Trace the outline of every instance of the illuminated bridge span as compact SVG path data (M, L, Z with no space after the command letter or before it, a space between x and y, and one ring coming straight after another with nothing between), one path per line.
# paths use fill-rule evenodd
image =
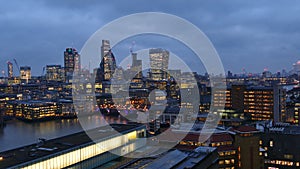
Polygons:
M146 143L146 139L136 139L146 137L146 130L145 126L136 124L110 124L111 127L105 126L90 130L88 134L96 135L100 137L94 142L83 132L78 133L50 140L41 139L38 143L0 153L0 168L14 168L35 169L44 168L42 169L76 168L94 168L115 159L119 157L118 155L124 155L144 146ZM112 132L111 126L120 133Z

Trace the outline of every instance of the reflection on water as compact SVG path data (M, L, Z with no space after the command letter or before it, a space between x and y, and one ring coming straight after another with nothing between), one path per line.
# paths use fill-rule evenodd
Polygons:
M0 152L15 148L26 145L36 143L39 138L51 139L67 135L78 132L83 131L83 130L78 119L62 119L60 120L49 121L41 122L29 123L21 121L16 120L8 121L6 125L2 131L0 131ZM87 123L90 124L90 129L94 126L100 126L104 124L111 123L126 123L126 121L119 118L104 117L99 115L87 116Z

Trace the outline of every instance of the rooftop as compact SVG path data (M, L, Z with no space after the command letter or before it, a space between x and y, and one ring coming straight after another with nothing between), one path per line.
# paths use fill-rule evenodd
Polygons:
M169 152L165 155L155 160L145 167L145 169L158 168L170 169L171 168L181 169L188 168L192 168L207 157L210 153L216 150L215 148L207 147L199 147L192 151L186 151L174 150Z
M82 145L93 142L85 132L84 132L77 133L58 138L49 140L43 139L45 138L40 138L38 143L33 144L25 146L3 152L0 152L0 157L2 157L2 160L0 160L0 168L6 168L20 164L40 158L46 156L50 155L66 150ZM142 126L138 124L110 124L110 126L104 126L89 130L88 133L92 135L96 138L102 139L116 134L110 127L114 128L117 132L124 133L128 132L138 127Z
M249 126L238 126L240 127L232 128L231 131L238 133L256 133L260 131L255 128L256 127Z

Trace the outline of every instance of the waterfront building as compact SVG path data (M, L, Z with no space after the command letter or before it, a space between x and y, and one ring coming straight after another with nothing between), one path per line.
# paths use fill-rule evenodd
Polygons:
M146 140L142 138L146 137L146 131L145 126L136 124L129 124L125 125L121 124L110 124L110 125L97 128L87 131L90 135L96 136L92 141L89 136L84 132L77 133L59 138L48 140L41 138L38 143L6 151L0 153L0 168L15 168L32 169L41 168L45 169L62 168L95 168L119 157L119 155L125 155L134 151L144 146ZM113 127L116 131L112 131Z
M15 106L14 108L15 110L15 114L16 118L18 118L24 120L32 121L39 120L55 118L57 115L58 117L58 106L56 102L47 101L29 100L27 101L16 101L14 102Z

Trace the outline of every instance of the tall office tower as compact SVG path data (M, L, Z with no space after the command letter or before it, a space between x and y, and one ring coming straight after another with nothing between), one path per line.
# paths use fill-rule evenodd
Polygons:
M169 55L169 51L159 48L155 48L157 49L151 49L149 50L150 64L150 70L149 75L151 80L160 80L167 79L168 75L167 71L168 69Z
M46 68L46 79L49 81L61 81L62 79L62 70L61 65L47 65Z
M81 71L80 70L80 55L75 48L67 48L64 52L64 61L65 75L66 81L69 81L72 77L74 71L77 72Z
M12 63L8 61L7 63L8 69L8 78L12 78L13 76L13 64Z
M142 60L138 60L137 57L137 53L131 53L132 59L132 64L131 69L135 74L135 76L133 77L138 78L142 78Z
M106 54L107 56L107 53L111 50L110 45L110 44L109 40L102 40L101 53L101 57L103 58Z
M20 79L22 80L26 80L27 84L29 82L27 81L31 79L31 67L27 66L21 66L20 69Z
M109 40L102 40L101 52L101 56L100 71L102 71L103 75L103 80L110 80L112 77L116 68L116 61L114 55L111 50L110 45L110 44Z

